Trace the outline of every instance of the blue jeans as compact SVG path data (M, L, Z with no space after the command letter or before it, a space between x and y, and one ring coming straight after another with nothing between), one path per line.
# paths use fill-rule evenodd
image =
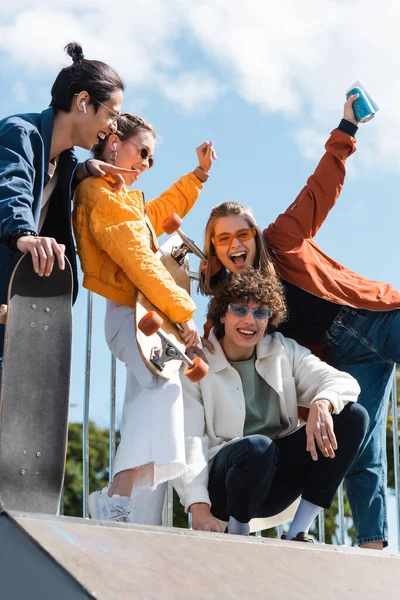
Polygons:
M339 369L347 372L356 378L361 388L359 403L366 408L370 419L370 427L358 457L349 472L345 480L346 489L351 507L359 544L382 541L386 547L388 538L387 523L386 492L386 418L391 379L395 363L400 363L400 310L377 312L344 307L339 312L334 322L321 339L323 349L330 364Z
M255 517L267 517L278 514L287 508L300 496L312 503L325 508L329 508L339 485L357 456L363 440L368 429L369 420L366 410L356 403L349 403L340 414L333 416L335 432L338 444L335 459L326 458L318 451L318 461L313 461L310 454L306 449L306 427L300 428L290 435L272 440L264 435L251 435L228 443L217 453L210 471L208 487L211 501L213 515L226 521L231 515L241 522L246 522Z

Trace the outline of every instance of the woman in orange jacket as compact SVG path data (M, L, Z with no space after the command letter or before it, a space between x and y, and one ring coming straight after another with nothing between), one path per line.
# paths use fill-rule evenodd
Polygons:
M200 290L207 295L224 283L230 272L242 272L251 266L269 270L272 277L276 268L285 288L289 318L278 330L283 334L306 346L333 366L349 373L357 379L362 391L358 402L367 409L370 419L370 428L360 452L345 481L359 544L363 547L380 549L387 545L385 425L389 386L395 362L400 363L400 293L388 284L367 279L341 265L323 252L313 238L338 198L344 182L346 159L355 151L357 124L351 104L357 96L352 96L345 104L343 118L337 129L333 130L326 146L326 152L314 173L296 199L262 234L249 210L233 202L223 203L213 209L206 227L204 251L208 259L201 273Z
M89 496L89 510L92 518L118 521L160 524L166 482L183 474L186 469L184 444L182 395L179 374L165 382L151 374L143 362L138 350L135 337L134 310L136 293L139 289L157 308L182 326L181 336L186 345L197 345L199 336L192 318L195 308L193 300L174 280L156 256L157 236L163 233L161 221L175 211L183 218L194 205L207 178L214 156L212 145L205 141L197 150L199 165L194 171L182 177L158 198L145 203L143 192L124 188L117 194L107 179L88 178L78 186L74 198L73 222L80 260L84 275L83 286L105 297L107 301L105 324L106 339L110 349L116 357L126 364L127 374L124 406L121 424L121 442L116 456L113 481L110 487L93 493ZM117 166L137 170L124 176L126 186L132 185L143 171L152 167L156 136L153 127L141 118L125 113L119 119L117 132L108 136L93 148L94 156Z

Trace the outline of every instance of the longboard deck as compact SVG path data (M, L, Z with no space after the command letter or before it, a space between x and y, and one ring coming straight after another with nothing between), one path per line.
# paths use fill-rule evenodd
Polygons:
M138 347L143 360L147 367L153 374L162 379L168 380L179 371L182 362L176 360L165 363L164 369L160 372L149 360L153 348L157 348L161 349L161 341L157 334L149 336L144 335L137 327L138 323L144 315L151 311L157 312L163 319L162 331L183 354L186 349L179 335L176 325L164 314L160 311L140 292L138 292L135 310L135 324ZM175 260L171 254L173 249L182 245L182 241L179 235L174 235L166 240L166 241L159 249L156 254L175 281L182 288L188 293L190 293L190 280L188 272L188 259L181 265Z
M58 511L64 475L67 441L72 335L72 270L67 258L65 270L61 272L56 262L50 277L40 277L33 271L31 255L26 255L21 258L14 271L9 288L7 321L6 325L0 415L0 500L6 509L19 510L54 514Z

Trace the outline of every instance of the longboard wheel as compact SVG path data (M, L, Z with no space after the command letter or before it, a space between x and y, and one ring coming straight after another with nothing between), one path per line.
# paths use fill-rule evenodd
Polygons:
M169 235L173 234L174 233L181 227L182 223L182 219L175 213L172 214L167 217L162 221L161 225L164 231Z
M185 367L184 371L184 375L192 382L197 382L201 380L208 372L208 365L199 357L195 357L193 360L193 367Z
M0 324L5 324L7 319L7 312L8 308L7 305L3 304L1 304L0 307Z
M305 407L299 406L298 409L298 416L300 421L304 423L307 423L309 413L309 409Z
M138 328L145 336L150 336L156 333L161 327L163 323L163 319L154 311L150 311L145 315L141 318L138 324Z

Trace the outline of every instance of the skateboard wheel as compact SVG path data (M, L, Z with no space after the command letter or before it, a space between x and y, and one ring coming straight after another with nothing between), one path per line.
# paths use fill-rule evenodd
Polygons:
M138 328L141 332L147 336L150 336L154 334L159 330L163 323L163 320L155 311L149 312L141 318L138 324Z
M0 324L5 324L7 319L7 305L3 304L1 305L0 306Z
M181 227L182 223L182 219L175 213L172 214L167 217L162 221L161 225L164 231L169 235L174 233Z
M192 382L197 382L201 380L208 372L208 365L199 357L195 357L193 360L193 367L185 367L184 371L184 375Z
M305 407L299 406L298 409L298 416L300 421L304 423L307 423L309 413L309 409Z

